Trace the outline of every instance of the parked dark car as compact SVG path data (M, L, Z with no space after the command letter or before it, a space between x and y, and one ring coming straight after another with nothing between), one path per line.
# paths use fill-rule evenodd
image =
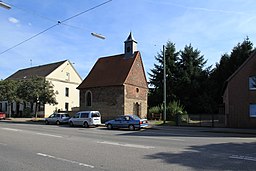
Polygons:
M70 116L66 113L54 113L47 118L45 118L45 124L56 124L58 125L68 123L68 122L70 118Z
M0 112L0 121L1 119L5 120L6 118L6 114L4 112Z
M147 119L142 119L140 118L136 115L122 115L124 116L120 116L117 118L116 119L105 122L105 126L106 125L108 129L119 128L129 128L127 129L132 130L144 128L148 126L148 124Z

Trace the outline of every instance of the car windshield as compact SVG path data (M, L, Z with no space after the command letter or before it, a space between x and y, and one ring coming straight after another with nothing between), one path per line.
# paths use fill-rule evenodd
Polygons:
M135 120L140 120L140 118L136 115L131 115L131 117Z

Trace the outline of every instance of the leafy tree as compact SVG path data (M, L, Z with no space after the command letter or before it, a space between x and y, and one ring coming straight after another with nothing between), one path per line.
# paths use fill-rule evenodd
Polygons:
M21 82L19 87L18 88L17 92L19 97L26 102L29 102L33 109L33 104L36 104L35 116L37 117L37 111L38 105L43 104L57 104L57 102L55 98L55 94L53 89L53 85L48 81L47 82L44 78L38 77L35 77L31 78L19 81Z
M18 82L13 80L0 80L0 101L8 101L8 106L9 110L8 111L9 117L11 117L11 103L18 100L19 99L17 95L17 92Z
M215 107L214 112L218 112L218 108L217 104L222 104L222 99L224 84L227 79L236 71L251 54L254 51L253 44L249 39L248 36L242 43L238 43L232 50L230 54L230 55L226 53L227 54L222 55L219 63L217 63L215 67L212 71L210 75L210 81L212 86L211 95L214 99Z
M154 68L152 70L151 68L151 73L148 73L150 77L149 80L150 85L154 88L150 88L149 99L149 105L152 106L156 106L162 104L163 100L163 74L164 70L163 65L163 51L161 51L161 55L159 52L155 58L158 63L160 64L154 64ZM169 41L168 41L165 47L166 67L166 75L167 99L167 103L173 98L175 97L174 93L172 90L173 85L175 81L175 75L177 70L176 65L176 64L178 57L179 52L176 52L175 44Z

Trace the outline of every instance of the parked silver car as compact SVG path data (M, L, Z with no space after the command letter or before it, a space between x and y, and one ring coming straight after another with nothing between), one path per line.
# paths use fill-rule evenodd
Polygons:
M68 122L70 118L70 116L66 113L55 113L51 114L48 118L45 118L45 124L55 124L59 125L61 124L68 123Z
M142 119L140 118L136 115L123 115L116 118L116 119L105 122L105 126L106 125L108 129L119 128L128 128L129 130L133 130L138 129L139 131L139 129L148 127L148 124L147 119Z
M76 113L73 117L69 119L69 122L70 126L76 126L74 125L82 126L86 128L88 128L90 126L97 126L101 125L101 115L99 111L83 111Z

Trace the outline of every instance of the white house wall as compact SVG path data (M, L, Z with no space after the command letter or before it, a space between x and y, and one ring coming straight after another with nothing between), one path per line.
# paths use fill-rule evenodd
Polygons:
M70 111L75 107L79 107L79 91L75 88L79 85L78 84L64 83L64 82L49 80L54 86L54 91L56 95L56 99L58 103L57 105L52 105L46 104L45 107L45 117L49 116L51 114L55 111L59 110L61 111L65 111L65 103L68 103L69 108L67 109ZM68 98L65 94L66 88L69 88L69 95Z
M52 105L46 104L45 107L45 117L47 117L55 111L59 110L64 111L65 109L65 103L69 104L68 110L71 111L73 107L79 107L79 90L76 89L78 86L82 81L81 77L78 74L69 61L67 61L59 67L46 77L46 80L50 81L54 86L54 91L56 94L56 99L58 103L57 105ZM67 98L65 94L66 88L70 89L69 90L69 95Z

